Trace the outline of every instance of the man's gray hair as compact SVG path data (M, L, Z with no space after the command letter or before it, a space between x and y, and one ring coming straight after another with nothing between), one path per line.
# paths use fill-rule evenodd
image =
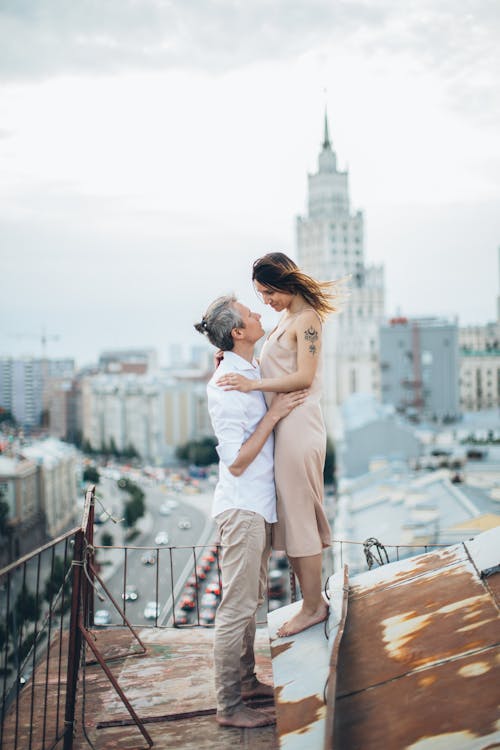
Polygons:
M210 305L202 319L201 323L194 325L195 329L207 336L210 342L218 348L224 351L231 351L234 346L234 341L232 335L233 328L244 328L244 324L240 313L235 309L234 304L238 301L234 295L227 295L218 298Z

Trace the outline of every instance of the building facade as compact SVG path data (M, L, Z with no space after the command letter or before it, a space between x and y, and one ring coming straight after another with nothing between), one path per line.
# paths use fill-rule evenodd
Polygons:
M1 539L0 548L0 566L6 565L11 561L27 553L45 541L45 525L39 489L39 470L35 462L16 455L12 456L0 455L0 494L2 501L6 503L8 507L7 523L10 531L6 537Z
M33 427L41 424L48 409L50 396L50 388L52 380L64 377L71 377L74 373L74 360L70 359L53 360L28 357L15 358L11 357L0 357L0 407L10 412L18 424L24 427Z
M45 517L46 533L51 538L58 536L66 530L75 522L77 515L77 455L74 447L52 438L37 441L28 446L22 448L23 455L38 466L38 491L42 510Z
M364 253L364 219L361 211L351 212L347 171L337 169L337 157L331 146L327 117L325 113L324 136L316 173L308 175L308 214L297 218L297 256L300 267L319 280L329 280L350 277L348 284L350 294L343 306L343 311L330 317L324 326L323 345L324 367L324 392L323 401L325 420L328 432L335 435L338 407L351 393L364 392L380 397L380 387L378 349L379 326L383 319L385 304L384 271L382 266L366 267Z
M473 350L467 348L460 351L460 406L463 411L476 411L486 409L500 409L500 348L494 349Z
M82 422L83 440L88 442L93 450L99 451L105 449L120 453L135 452L143 459L157 465L170 462L174 459L176 448L188 441L212 434L206 400L206 375L200 371L179 372L177 378L171 374L154 376L102 374L82 379Z
M409 319L401 317L393 319L380 327L380 357L382 402L393 405L398 412L409 417L442 420L455 420L460 414L458 383L459 379L458 350L458 328L456 323L441 319L433 318Z

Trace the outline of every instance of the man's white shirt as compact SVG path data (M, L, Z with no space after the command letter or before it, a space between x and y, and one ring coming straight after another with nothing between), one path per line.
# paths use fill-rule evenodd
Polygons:
M249 510L261 514L268 523L276 523L276 499L274 479L274 437L271 433L258 455L240 476L233 476L228 467L234 463L243 444L253 433L266 412L266 404L262 391L253 391L246 393L235 391L225 391L216 385L216 381L226 373L234 372L239 373L250 379L261 379L260 368L255 360L252 364L232 351L224 353L224 358L207 385L208 407L213 429L218 441L217 450L219 457L219 480L215 490L212 512L214 517L226 510L233 509Z

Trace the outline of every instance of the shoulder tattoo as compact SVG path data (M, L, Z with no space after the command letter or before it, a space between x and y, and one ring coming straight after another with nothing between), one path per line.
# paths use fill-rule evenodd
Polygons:
M304 338L306 342L309 342L309 352L314 356L317 350L316 343L318 339L319 335L317 330L311 325L307 330L304 331Z

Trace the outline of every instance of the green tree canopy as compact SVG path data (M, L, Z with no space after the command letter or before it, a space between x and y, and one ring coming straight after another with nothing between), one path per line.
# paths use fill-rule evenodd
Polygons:
M200 466L207 466L218 462L219 458L216 449L217 442L215 438L211 436L207 436L198 440L189 441L183 445L177 447L176 452L177 459L184 461Z
M93 484L98 484L100 479L99 470L94 466L87 466L83 473L83 479L85 482L89 482Z

